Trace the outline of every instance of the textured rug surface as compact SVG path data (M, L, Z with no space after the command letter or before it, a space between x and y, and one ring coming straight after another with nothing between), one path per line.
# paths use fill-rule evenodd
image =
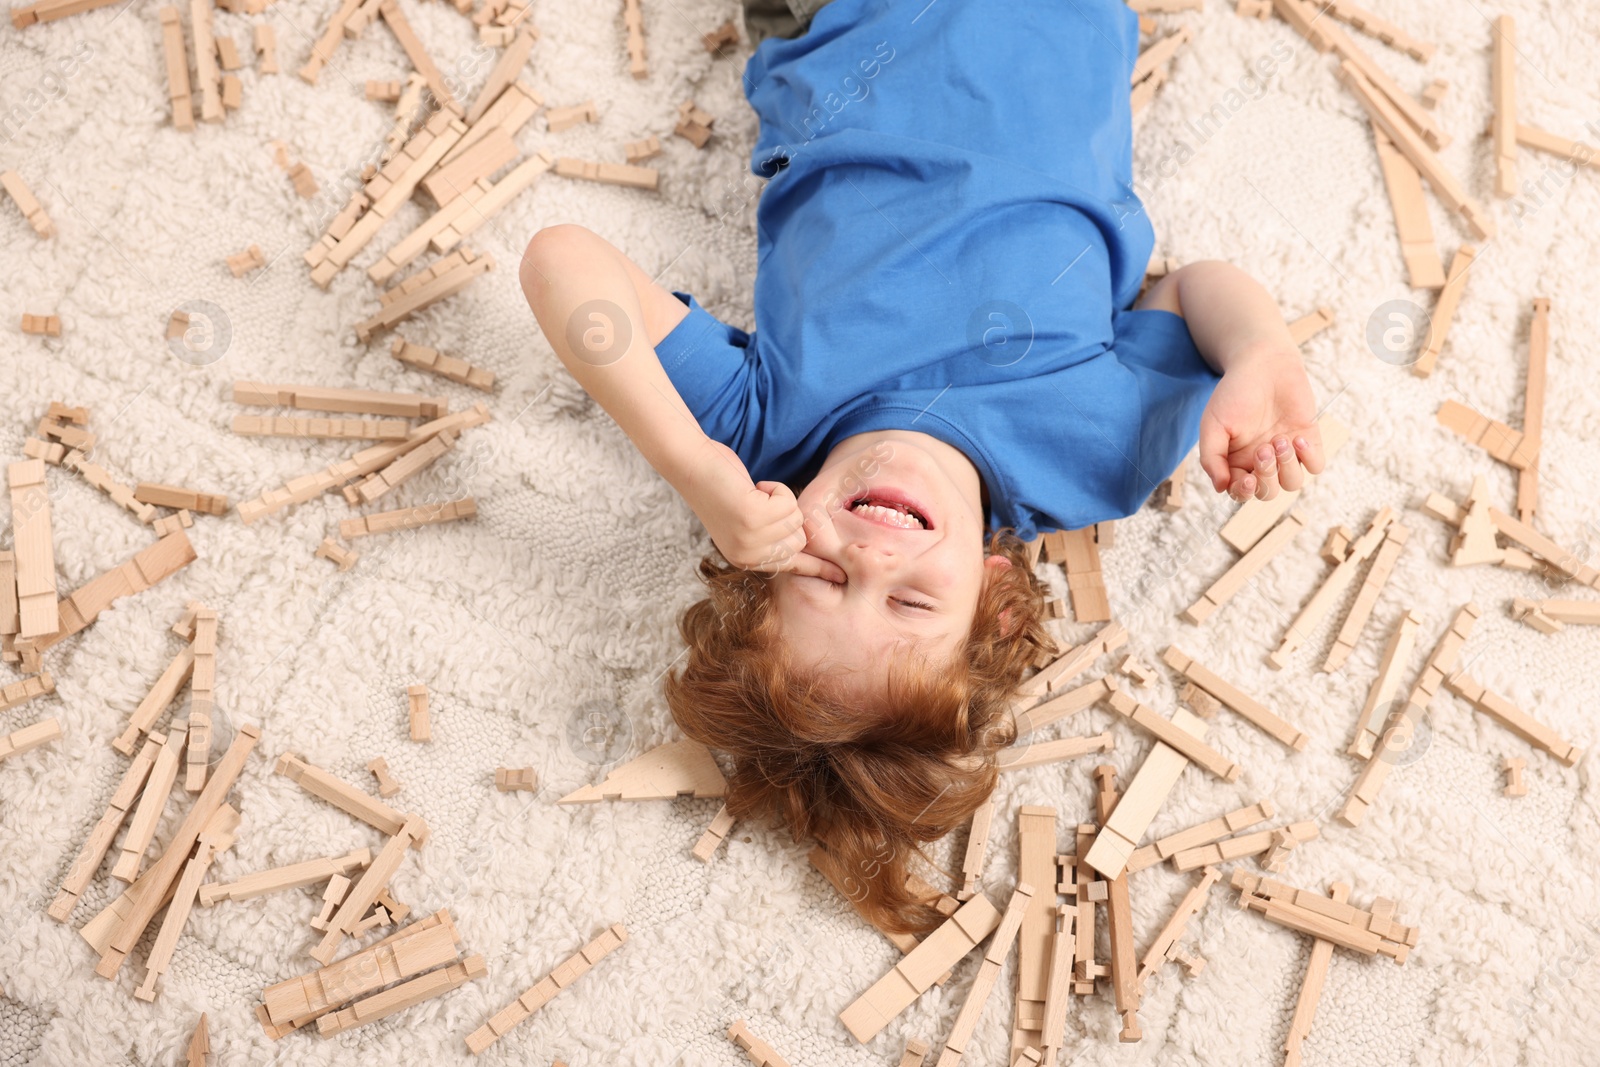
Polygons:
M401 331L499 374L492 421L393 497L395 505L473 493L477 520L367 542L349 574L311 555L349 509L330 495L246 527L234 516L195 520L196 563L46 654L59 692L3 716L4 731L57 715L63 740L0 765L0 1064L173 1064L203 1009L219 1064L467 1063L464 1036L612 921L628 925L629 943L484 1056L486 1063L723 1065L745 1062L721 1031L739 1016L796 1064L891 1064L909 1035L941 1043L977 968L971 958L863 1049L835 1018L896 959L781 834L741 825L709 866L687 851L717 807L711 800L556 808L553 799L602 775L605 762L674 736L657 683L682 651L672 620L697 595L692 566L708 543L689 512L567 378L539 335L515 285L517 255L540 225L583 222L727 319L749 323L756 187L745 166L755 124L738 87L743 58L711 60L698 38L737 11L727 0L643 0L652 74L628 78L616 2L540 0L528 81L554 106L595 99L601 120L551 135L538 118L517 138L523 149L619 160L623 141L662 134L661 191L652 194L544 177L468 242L497 268ZM1312 743L1294 755L1224 711L1210 740L1246 767L1234 785L1188 770L1150 829L1161 835L1270 795L1284 819L1318 819L1324 834L1295 853L1283 877L1308 889L1350 880L1356 904L1391 896L1422 939L1405 967L1336 951L1304 1062L1348 1065L1588 1062L1600 1003L1600 794L1586 762L1569 771L1446 693L1359 830L1331 819L1357 768L1342 752L1390 628L1407 608L1424 619L1405 685L1458 606L1474 599L1485 611L1464 655L1475 676L1582 746L1596 741L1600 638L1592 626L1546 637L1508 617L1512 596L1583 596L1514 571L1446 567L1447 529L1415 509L1429 489L1461 498L1479 471L1503 508L1515 497L1512 474L1434 424L1439 402L1453 398L1520 426L1531 299L1554 302L1538 527L1585 557L1600 547L1600 366L1591 251L1600 219L1600 179L1523 150L1524 196L1493 204L1501 235L1483 247L1437 374L1425 381L1375 354L1368 325L1389 301L1433 303L1407 286L1369 127L1324 57L1279 22L1244 19L1211 0L1204 12L1161 17L1197 34L1139 124L1136 167L1164 256L1231 259L1263 278L1290 317L1328 304L1338 321L1305 349L1319 397L1355 432L1300 508L1309 530L1202 628L1176 616L1234 557L1215 533L1233 508L1191 478L1188 507L1170 516L1150 506L1123 524L1103 561L1114 609L1146 662L1175 640L1304 729ZM324 294L299 261L390 124L362 83L405 76L405 56L381 25L344 44L315 87L293 76L334 6L325 0L282 0L271 8L284 74L243 72L244 108L189 135L170 128L155 5L146 1L0 35L0 166L21 169L61 234L41 242L8 204L0 207L0 290L5 294L0 453L13 458L49 399L91 406L99 461L120 479L183 483L243 500L353 452L355 447L232 436L234 378L442 392L459 408L479 395L404 367L351 330L377 303L362 270L424 214L412 203ZM366 761L382 754L433 837L393 878L395 893L423 913L447 906L488 977L407 1013L326 1041L301 1032L271 1043L252 1014L262 986L308 970L316 889L195 910L155 1005L134 1001L144 947L113 984L96 977L85 942L43 912L126 764L107 744L180 645L168 628L192 596L221 613L219 746L239 721L260 723L264 736L233 796L243 823L215 878L381 843L379 835L270 772L288 749L366 788ZM1109 994L1072 1005L1065 1054L1079 1063L1276 1064L1310 942L1239 909L1220 886L1190 935L1210 966L1192 980L1169 968L1149 984L1141 1045L1119 1047ZM1476 197L1490 196L1488 10L1449 0L1373 4L1440 51L1426 66L1357 38L1409 92L1448 79L1437 119L1454 138L1442 157ZM1386 504L1415 532L1358 648L1340 673L1316 672L1333 634L1324 624L1281 674L1263 660L1328 569L1315 552L1329 526L1361 528ZM1522 117L1574 138L1600 110L1591 64L1600 7L1517 1ZM61 588L72 589L146 545L149 532L67 470L48 473ZM1090 814L1089 760L1012 772L1003 779L986 881L998 901L1015 875L1017 806L1050 804L1067 827ZM494 59L449 5L402 2L441 69L470 97ZM1155 867L1131 880L1137 944L1147 943L1192 879ZM170 310L199 300L221 310L204 359L178 359L162 339ZM974 1065L1003 1063L1011 1009L1009 964L967 1056ZM677 103L692 96L719 119L706 152L669 135ZM404 686L421 681L434 692L432 744L407 740ZM311 167L323 191L303 201L272 162L274 138ZM1130 775L1150 741L1120 723L1110 763ZM497 765L536 767L538 794L495 792ZM1529 796L1503 798L1499 761L1526 755ZM16 334L21 311L60 314L60 340ZM223 257L259 243L270 268L234 280ZM1446 258L1468 235L1436 202L1432 217ZM102 873L74 915L74 927L104 905L113 882ZM1166 670L1143 698L1170 714L1176 687ZM217 29L245 46L252 18L218 12ZM1098 708L1051 732L1087 733L1111 724ZM189 804L172 802L157 840L165 841ZM1092 632L1067 620L1064 641Z

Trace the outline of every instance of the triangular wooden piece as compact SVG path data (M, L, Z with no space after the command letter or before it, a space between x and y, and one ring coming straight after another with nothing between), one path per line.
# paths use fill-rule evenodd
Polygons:
M559 804L595 803L605 800L648 800L690 796L697 798L722 798L726 792L726 782L706 747L692 739L665 743L615 769L598 785L585 786L560 799Z
M206 1067L210 1051L207 1015L203 1012L187 1048L187 1067Z

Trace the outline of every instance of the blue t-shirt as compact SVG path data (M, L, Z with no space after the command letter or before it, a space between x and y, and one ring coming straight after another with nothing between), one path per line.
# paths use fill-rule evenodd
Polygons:
M734 449L755 477L803 487L836 442L854 433L887 428L921 430L963 451L988 487L992 522L1030 538L1040 530L1076 528L1133 513L1190 449L1217 376L1201 359L1181 318L1163 311L1130 311L1153 248L1153 230L1132 187L1130 79L1138 41L1137 16L1119 0L833 0L800 39L764 41L747 65L746 92L762 123L752 170L769 179L760 198L754 334L720 323L683 294L691 312L656 349L663 366L707 434Z

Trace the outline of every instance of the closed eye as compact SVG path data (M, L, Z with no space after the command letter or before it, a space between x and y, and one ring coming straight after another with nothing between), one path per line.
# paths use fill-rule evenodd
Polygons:
M933 609L932 605L918 601L901 598L891 598L895 602L907 607L921 610L932 611Z

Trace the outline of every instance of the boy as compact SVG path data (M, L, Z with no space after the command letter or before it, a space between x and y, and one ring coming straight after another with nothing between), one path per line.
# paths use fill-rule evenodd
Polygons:
M1138 40L1136 16L1119 0L1018 4L1011 0L832 0L795 39L770 38L751 57L744 84L762 123L752 169L769 180L761 195L754 334L717 322L688 295L669 293L603 239L576 226L549 227L532 238L521 267L525 294L556 354L691 506L726 561L702 564L710 595L684 614L689 665L665 684L675 718L688 735L734 754L728 806L739 817L764 812L823 842L860 878L861 907L891 929L925 929L939 917L905 887L906 858L965 818L994 788L996 751L1014 736L1008 706L1024 668L1049 641L1040 624L1042 600L1018 540L1133 513L1198 439L1201 466L1218 491L1267 499L1323 466L1311 388L1276 304L1259 285L1226 263L1196 263L1169 274L1135 302L1154 235L1132 187L1129 80Z

